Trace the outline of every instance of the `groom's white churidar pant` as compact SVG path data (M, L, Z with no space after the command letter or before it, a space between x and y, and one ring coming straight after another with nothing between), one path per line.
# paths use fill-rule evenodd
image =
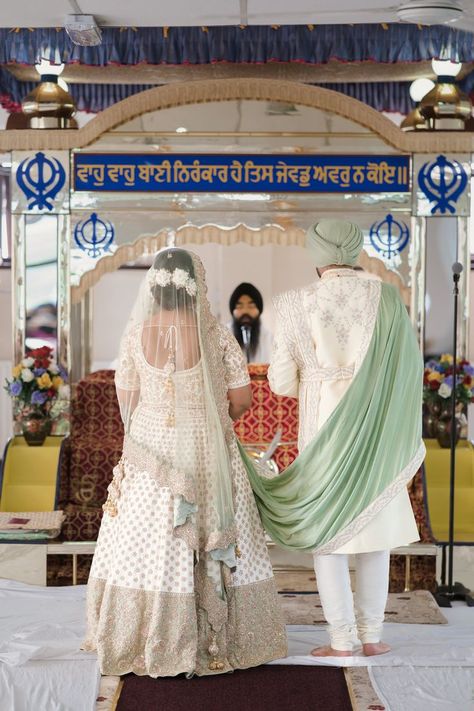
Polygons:
M355 554L356 585L354 598L352 593L349 571L349 556L345 554L315 555L314 562L317 584L324 615L329 626L329 632L332 649L349 652L358 644L358 640L364 644L380 641L388 590L390 551L384 550Z

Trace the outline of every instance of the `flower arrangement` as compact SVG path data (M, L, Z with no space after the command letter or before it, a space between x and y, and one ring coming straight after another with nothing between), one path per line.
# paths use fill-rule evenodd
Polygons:
M30 351L23 360L12 369L12 380L6 379L5 389L16 403L20 417L28 413L37 412L50 417L54 416L52 409L55 402L59 399L69 400L69 386L65 384L66 377L64 372L53 359L53 349L47 346Z
M423 401L429 405L439 405L443 408L448 407L453 388L455 388L456 403L464 405L474 402L474 368L466 359L457 359L455 374L454 369L453 357L449 354L443 354L438 360L432 359L426 363L424 372L423 389Z
M157 285L163 287L174 285L176 289L184 288L188 294L193 297L197 294L197 285L195 281L186 270L176 268L172 271L162 268L155 270L150 270L148 277L151 288L152 287Z

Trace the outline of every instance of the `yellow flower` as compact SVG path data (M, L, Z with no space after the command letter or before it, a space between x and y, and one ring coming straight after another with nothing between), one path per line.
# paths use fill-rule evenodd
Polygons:
M52 379L52 383L53 387L57 390L62 386L64 382L62 378L59 376L54 376Z
M442 354L440 358L440 363L445 363L452 364L453 362L453 358L451 354L450 354L444 353L446 354Z
M37 382L40 388L43 389L47 389L51 387L52 386L52 382L50 377L48 373L42 373L44 374L37 378Z
M14 378L18 378L20 376L22 368L21 364L20 364L12 368L12 374Z
M445 378L442 374L437 371L432 371L427 377L428 381L436 381L441 382L441 380Z

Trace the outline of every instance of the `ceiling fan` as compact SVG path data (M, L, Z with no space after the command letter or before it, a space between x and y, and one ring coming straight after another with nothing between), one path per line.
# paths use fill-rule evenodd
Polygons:
M396 22L427 25L446 25L469 31L474 33L474 3L470 0L406 0L393 5L365 8L356 7L352 10L345 10L317 9L308 18L308 13L298 12L296 2L296 9L288 11L288 16L294 18L294 24L298 23L315 22L322 24L348 24L371 23L398 23ZM248 0L239 0L241 19L242 24L252 23L252 12L248 13ZM273 21L278 21L275 17Z
M403 22L427 24L452 24L468 18L468 10L457 0L413 0L403 3L394 9L399 20ZM474 15L471 15L471 19L474 23Z

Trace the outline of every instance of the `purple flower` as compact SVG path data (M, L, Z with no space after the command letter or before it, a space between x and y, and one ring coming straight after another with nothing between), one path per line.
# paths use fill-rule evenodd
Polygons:
M453 375L449 375L447 376L446 376L444 381L451 389L453 386ZM456 378L456 386L462 384L463 380L463 376L461 375L457 375Z
M465 367L464 365L464 371L467 375L474 376L474 366L470 365L466 365Z
M11 395L15 397L19 396L22 390L22 383L18 381L13 381L9 386L9 390Z
M63 366L59 365L59 374L61 378L62 378L64 382L67 382L68 376L67 371Z
M47 398L47 393L46 393L39 391L34 391L31 397L31 403L37 405L42 405L46 402Z
M46 372L46 369L44 368L35 368L33 371L35 376L38 377L39 377Z

